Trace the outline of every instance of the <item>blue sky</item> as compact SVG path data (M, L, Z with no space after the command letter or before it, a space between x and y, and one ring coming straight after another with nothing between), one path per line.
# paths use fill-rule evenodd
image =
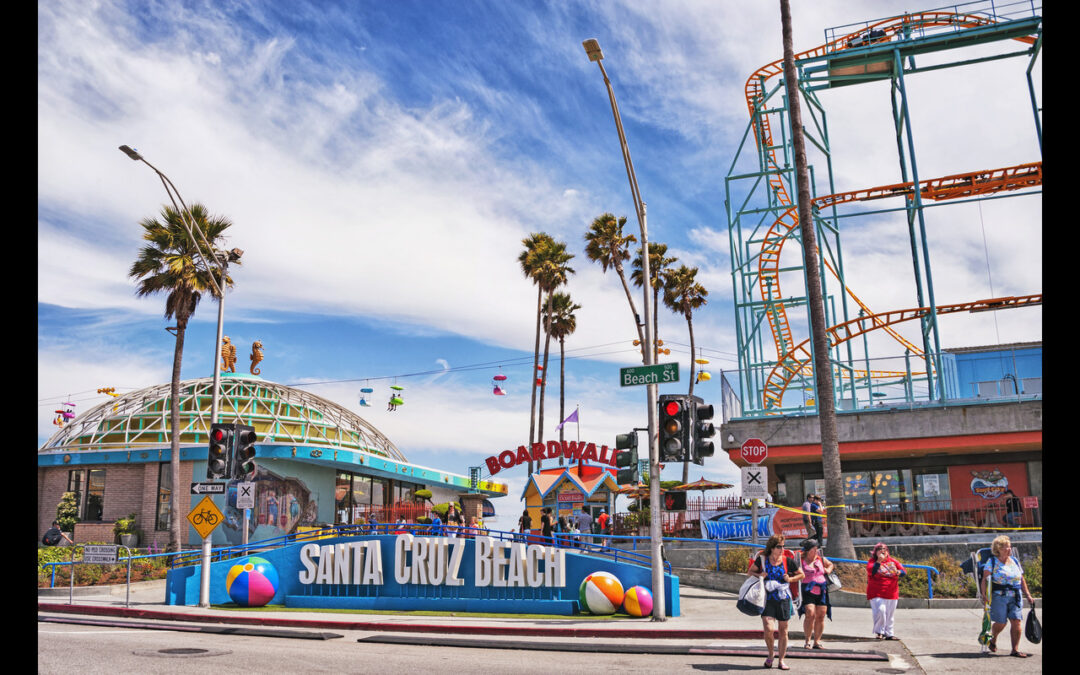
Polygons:
M541 230L568 244L575 271L567 289L580 306L577 331L567 342L566 413L581 405L581 439L606 443L645 420L645 389L617 387L618 368L636 364L633 323L618 278L586 260L583 235L592 219L605 212L628 216L627 231L638 231L603 78L580 44L595 37L603 48L648 216L649 236L698 272L710 300L695 316L695 334L715 378L695 388L706 400L719 402L719 371L736 368L724 181L748 122L742 88L750 72L782 56L779 2L457 1L348 2L52 2L38 4L38 432L40 444L53 433L52 412L61 400L74 400L82 412L105 399L95 389L110 386L124 392L169 380L174 340L164 329L163 298L136 298L127 271L140 245L140 219L158 214L167 197L154 172L117 150L122 143L136 148L175 183L183 198L233 220L228 243L246 251L226 301L225 333L238 345L240 369L254 339L264 342L263 378L308 389L361 413L394 440L411 461L463 473L493 453L527 442L536 292L516 263L523 237ZM908 82L922 177L1040 161L1024 76L1026 58L911 76ZM1041 198L1028 197L960 207L930 226L938 304L1041 291ZM837 186L850 189L900 182L886 83L825 92ZM864 300L884 310L915 306L907 238L897 218L877 217L843 234L848 278ZM794 1L795 51L822 44L826 28L932 7L908 2ZM1041 309L973 315L943 323L943 347L1041 340ZM183 378L211 375L217 305L205 297L188 329ZM662 308L660 333L687 374L690 359L685 321ZM720 454L690 475L736 482L737 468ZM512 492L496 508L515 514L525 470L501 471ZM558 384L553 377L546 406L547 438L558 422ZM406 388L406 406L386 413L387 386L395 381ZM507 374L507 397L491 396L491 377ZM364 385L377 389L374 408L357 406Z

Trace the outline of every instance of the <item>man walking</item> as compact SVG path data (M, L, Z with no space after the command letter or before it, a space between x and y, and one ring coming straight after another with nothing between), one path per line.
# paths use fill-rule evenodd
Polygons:
M818 543L820 549L824 549L823 538L823 519L821 515L816 515L810 518L815 531L813 537ZM814 498L811 502L811 511L818 514L824 514L824 503L820 496L815 494Z
M593 518L589 513L586 506L583 505L576 516L575 521L580 535L580 539L583 545L582 548L588 548L588 545L592 543L592 537L587 533L592 533L592 526Z
M813 512L814 508L815 495L812 493L808 493L804 502L801 508L803 512L802 517L803 523L806 530L806 538L816 538L810 513Z

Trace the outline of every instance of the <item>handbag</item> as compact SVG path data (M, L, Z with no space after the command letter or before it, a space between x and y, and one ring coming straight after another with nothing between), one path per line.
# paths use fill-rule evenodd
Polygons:
M764 581L764 577L748 576L742 585L739 591L736 606L739 611L750 616L760 616L764 610L766 595Z
M1025 636L1030 643L1037 644L1041 643L1042 633L1041 624L1037 618L1033 606L1029 611L1025 627Z
M833 572L827 575L828 584L827 589L830 592L838 591L842 588L842 584L836 572Z

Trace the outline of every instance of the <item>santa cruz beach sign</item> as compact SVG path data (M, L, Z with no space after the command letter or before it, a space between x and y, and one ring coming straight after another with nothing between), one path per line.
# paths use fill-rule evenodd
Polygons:
M571 460L605 464L615 467L615 450L603 444L597 450L597 444L577 441L561 441L551 440L546 443L533 443L530 450L524 445L519 446L516 451L504 450L496 456L490 456L485 460L489 472L492 476L503 469L507 469L534 461L563 457Z

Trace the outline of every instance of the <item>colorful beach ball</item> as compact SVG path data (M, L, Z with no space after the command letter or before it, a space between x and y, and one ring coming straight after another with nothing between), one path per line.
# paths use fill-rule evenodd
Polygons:
M579 597L582 608L589 613L600 615L612 614L622 605L624 594L622 585L614 575L607 572L599 571L588 575L581 584L579 590Z
M226 579L226 590L230 597L237 605L245 607L262 607L271 601L276 593L279 582L279 576L273 565L266 559L259 557L251 556L235 564L230 570Z
M633 586L625 592L623 603L623 608L626 613L632 616L638 617L642 617L651 615L653 610L653 598L649 589L642 586Z

